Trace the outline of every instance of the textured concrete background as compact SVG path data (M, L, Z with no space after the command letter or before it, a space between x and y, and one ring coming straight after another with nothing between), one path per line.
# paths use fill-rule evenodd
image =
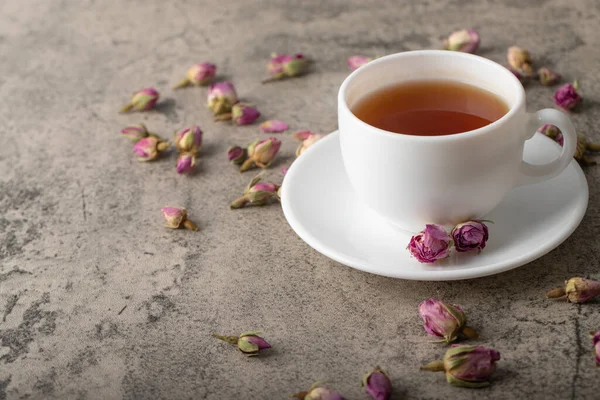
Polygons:
M554 67L569 80L579 77L585 101L573 120L580 130L600 141L600 54L598 50L600 7L598 0L420 1L186 1L2 0L0 10L0 398L204 398L209 399L284 398L322 379L351 399L366 399L359 386L360 376L378 363L390 372L398 399L483 399L598 399L600 371L594 367L588 330L600 328L598 302L580 306L546 301L543 294L567 278L578 275L599 279L600 233L600 167L587 168L591 205L579 229L559 249L528 265L501 275L469 281L442 283L407 282L369 275L332 262L309 248L289 228L278 205L230 212L227 206L252 176L238 174L224 157L228 145L246 142L260 136L256 126L235 128L212 120L204 105L206 90L197 88L174 92L169 89L192 63L210 59L218 65L221 76L234 81L242 98L256 103L265 116L290 122L292 132L303 128L326 134L336 128L336 90L347 73L346 58L354 53L375 56L412 49L438 48L441 37L459 27L475 27L482 35L481 55L503 63L506 47L516 43L531 50L538 63ZM416 312L418 303L431 295L461 304L482 336L481 343L497 348L502 355L492 387L478 391L448 387L442 374L419 372L418 365L441 356L445 347L429 343ZM174 173L174 154L156 163L140 164L133 160L130 143L118 136L123 124L143 122L153 131L169 137L175 129L197 122L207 133L199 173L185 178ZM301 79L261 86L266 61L272 51L305 53L317 61L311 74ZM263 357L250 359L209 336L211 332L232 334L259 328L275 348ZM116 114L133 90L154 84L164 96L158 111L129 115ZM201 228L198 232L164 230L159 208L167 204L185 206ZM527 88L530 110L552 106L552 89L533 84ZM287 133L279 160L266 177L279 182L280 168L290 163L296 144Z

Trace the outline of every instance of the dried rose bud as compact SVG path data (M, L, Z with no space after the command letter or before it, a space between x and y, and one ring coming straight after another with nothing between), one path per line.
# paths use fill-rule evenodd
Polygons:
M242 148L239 146L233 146L228 149L228 154L227 154L229 161L230 161L235 164L238 165L242 164L247 158L247 154L246 149Z
M267 64L267 70L271 76L271 77L262 82L265 83L277 80L299 76L303 74L308 70L310 63L303 55L299 53L292 55L280 55L273 53L270 60Z
M566 297L569 302L574 303L584 303L600 295L600 282L588 279L577 277L565 281L565 287L556 288L546 294L547 298L552 299L560 299Z
M582 100L582 97L579 95L578 90L579 89L577 80L572 84L569 83L564 85L557 89L553 96L553 99L556 105L566 110L571 110L577 106Z
M230 204L230 208L233 209L243 208L247 205L258 206L262 206L267 204L269 200L276 196L279 188L278 185L272 183L262 182L259 174L258 176L254 177L246 187L243 195L235 200Z
M556 139L557 137L561 132L557 126L549 124L545 124L537 130L539 132L553 139Z
M125 127L121 130L121 134L126 138L130 140L135 143L141 139L146 137L150 135L146 128L144 124L133 124Z
M203 135L202 131L198 125L193 125L193 127L185 128L175 133L175 139L174 137L175 146L179 152L184 152L196 153L200 150L202 143Z
M577 161L583 165L588 165L595 164L595 162L592 158L588 157L587 152L600 152L600 144L594 143L589 140L584 134L577 132L577 139L576 148L575 152L574 157ZM557 143L561 146L565 145L564 144L564 139L562 133L555 127L558 132L554 138Z
M596 366L600 368L600 331L596 332L591 332L594 349Z
M178 157L176 167L177 173L182 174L188 174L194 171L197 164L196 156L192 153L181 153Z
M457 339L460 334L471 339L477 339L478 335L476 331L466 325L466 315L459 306L442 302L433 298L424 301L419 306L419 313L424 323L425 330L431 335L442 338L441 342L449 343Z
M444 49L448 50L455 51L470 53L475 53L480 43L480 39L478 34L475 30L469 29L470 30L465 29L456 31L450 34L448 38L444 40Z
M350 70L353 71L366 64L371 61L373 59L368 57L357 55L348 58L347 63Z
M209 87L207 105L209 109L211 109L214 115L218 115L231 113L233 105L238 102L237 94L232 83L227 81L214 83Z
M289 125L284 122L277 120L267 120L259 125L259 128L262 133L281 133L287 130Z
M455 247L458 252L466 252L474 250L478 250L481 251L486 245L489 236L488 233L488 228L483 221L473 220L456 225L451 232Z
M448 382L453 386L471 388L479 388L489 386L489 377L495 370L495 362L500 359L500 355L498 351L481 346L453 345L445 353L443 360L435 361L421 367L422 370L433 371L444 371Z
M173 87L173 89L176 89L190 85L194 85L198 86L205 85L215 76L216 72L216 67L213 63L203 62L202 63L196 64L189 68L186 74L186 77Z
M362 383L362 387L364 387L366 392L375 400L388 400L391 396L392 388L392 384L390 379L387 373L383 370L378 367L376 367L373 371L363 376Z
M292 135L295 139L301 140L302 142L296 150L296 155L297 157L304 153L307 149L320 140L324 137L324 135L318 134L313 133L309 131L300 131L302 132L297 132Z
M163 207L161 210L166 221L165 227L173 229L177 229L183 226L185 229L196 231L200 228L192 221L187 218L187 213L184 208L174 207Z
M508 49L507 54L507 59L510 66L513 69L526 77L532 76L533 74L532 62L528 51L517 46L513 46Z
M272 347L266 340L259 336L258 336L262 331L249 331L243 333L238 336L224 336L213 334L211 336L229 343L237 345L240 351L248 356L256 356L261 351Z
M137 111L144 111L152 109L155 105L159 98L159 93L156 89L152 88L145 88L133 94L131 101L127 104L121 108L120 112L122 113L133 109Z
M281 146L281 141L272 137L270 138L256 141L250 144L247 149L248 156L249 158L240 166L240 172L244 172L257 166L261 168L267 168L275 158Z
M432 224L427 224L425 230L413 236L410 241L407 247L413 257L422 263L433 263L441 259L448 257L450 253L451 238L446 231L443 226Z
M558 81L561 77L559 74L552 71L548 68L547 67L543 67L538 70L538 76L539 80L542 85L549 86L553 85L558 82Z
M238 125L245 125L252 124L255 120L259 118L261 114L255 107L249 104L240 102L235 104L232 108L232 114L231 112L232 121Z
M149 136L139 140L134 146L133 150L137 157L138 161L151 161L157 159L161 152L169 148L170 147L170 143L162 140L155 136Z
M324 386L321 382L316 382L310 387L309 391L301 392L295 394L289 397L305 400L344 400L344 398L338 393Z

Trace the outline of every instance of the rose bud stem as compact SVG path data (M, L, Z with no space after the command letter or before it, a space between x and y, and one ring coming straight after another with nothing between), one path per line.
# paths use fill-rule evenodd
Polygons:
M249 170L254 168L256 165L254 160L252 159L248 159L241 165L240 170L240 172L245 172Z
M232 113L226 113L222 114L215 116L214 121L220 121L231 120L232 118Z
M245 195L243 196L242 196L233 201L230 205L230 209L236 209L243 208L249 201Z
M212 336L218 339L229 343L234 345L238 343L239 337L237 336L226 336L218 335L213 333Z
M435 361L429 362L429 363L420 367L421 370L424 370L434 372L441 372L445 371L444 362L441 360L437 360Z
M547 293L546 296L549 299L560 299L565 297L566 296L566 292L564 287L560 287L552 290Z
M479 334L472 328L468 326L464 326L461 331L460 334L463 335L469 339L473 340L477 340L479 338Z
M183 223L183 227L189 230L194 231L198 231L199 229L199 228L196 223L188 219L186 219Z

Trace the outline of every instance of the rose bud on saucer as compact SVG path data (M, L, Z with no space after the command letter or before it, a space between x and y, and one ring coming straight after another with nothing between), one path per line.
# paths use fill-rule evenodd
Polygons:
M444 342L449 343L456 340L460 334L472 339L477 339L478 335L476 331L466 325L466 315L459 306L445 303L441 301L432 298L422 302L419 306L419 313L424 323L425 330L431 335L441 338L440 342Z
M565 286L554 289L546 294L547 298L552 299L559 299L566 298L568 302L575 303L584 303L600 295L600 282L579 277L575 277L565 281Z
M309 131L303 131L292 134L292 137L302 141L296 150L296 156L298 157L306 151L310 147L315 143L322 139L325 135L317 134L313 133Z
M600 331L596 332L589 332L592 337L593 344L594 348L596 367L600 367Z
M557 89L553 96L553 99L556 105L566 110L572 110L582 101L582 97L578 93L579 86L577 80L572 84L569 83L564 85Z
M225 81L215 83L209 86L207 102L208 108L212 111L215 116L231 113L233 105L239 102L235 88L231 82Z
M192 153L181 153L178 157L177 161L176 168L177 173L182 174L188 174L194 171L197 164L196 156Z
M469 29L470 30L465 29L456 31L450 34L448 38L444 40L444 49L447 50L463 52L470 53L475 53L480 43L480 39L478 34L475 30Z
M240 166L240 172L244 172L257 166L261 168L267 168L275 158L281 146L281 141L275 138L267 138L269 139L257 140L250 144L247 149L248 159Z
M249 331L243 333L238 336L223 336L215 334L212 334L213 337L238 346L238 348L240 351L248 356L254 356L258 355L261 351L272 347L266 340L259 336L258 336L262 331Z
M196 64L189 68L186 74L186 77L173 87L173 89L178 89L190 85L200 86L208 84L213 77L215 76L216 72L216 67L213 63L203 62L202 63Z
M137 156L137 161L152 161L158 158L161 152L169 148L170 147L170 143L159 138L155 136L149 136L139 140L134 146L133 151Z
M413 257L422 263L433 263L437 261L448 257L450 253L451 238L442 226L434 224L427 224L425 230L413 236L410 241L407 247Z
M279 186L273 183L261 182L261 177L258 175L252 179L245 189L243 195L230 204L230 209L235 209L242 208L248 205L257 206L262 206L267 204L270 199L274 198L277 194Z
M121 133L124 137L135 143L141 139L147 137L151 135L147 130L146 126L143 124L132 124L122 128Z
M533 75L532 61L530 55L528 51L517 46L513 46L508 49L507 54L507 59L509 64L511 68L526 77L529 77Z
M353 71L366 64L371 61L373 59L368 57L357 55L348 58L347 63L350 70Z
M287 78L297 77L307 72L310 65L309 60L303 55L299 53L292 55L277 54L273 53L270 60L267 65L267 70L271 77L262 82L266 83Z
M239 146L233 146L228 149L227 154L229 161L237 165L241 165L247 158L247 154L245 149Z
M453 229L451 233L454 243L455 249L459 252L466 252L474 250L481 251L485 246L488 239L488 228L483 221L473 220L456 225Z
M543 67L538 70L538 77L541 84L545 86L549 86L553 85L558 82L558 81L561 77L559 74L552 71L548 68L547 67Z
M280 133L285 132L288 128L288 124L282 121L276 120L267 120L259 125L259 130L263 133Z
M364 375L362 381L362 386L369 395L375 400L386 400L390 399L391 394L392 390L392 384L390 379L387 373L378 367L376 367L373 371Z
M191 127L185 128L175 133L175 139L174 137L175 146L179 152L187 152L195 154L200 150L202 143L203 135L202 131L198 125L194 125Z
M481 346L453 345L445 353L443 360L435 361L421 367L422 370L433 371L445 371L447 382L454 386L469 388L479 388L489 386L489 377L495 370L495 364L500 358L500 354L495 350Z
M297 393L289 397L305 400L344 400L344 398L338 393L322 385L322 383L318 382L312 385L308 391Z
M120 111L121 113L126 112L132 109L136 111L144 111L152 109L155 105L159 98L159 93L156 89L152 88L145 88L133 94L131 101L129 103L122 107Z
M192 221L187 218L187 212L184 208L174 207L163 207L161 210L166 221L165 227L173 229L177 229L183 227L186 229L194 231L198 231L198 226Z

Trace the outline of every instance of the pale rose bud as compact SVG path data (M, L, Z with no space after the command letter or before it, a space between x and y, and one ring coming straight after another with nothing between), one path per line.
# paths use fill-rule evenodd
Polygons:
M466 252L474 250L478 250L481 251L486 245L489 236L488 233L488 228L484 222L476 220L472 220L456 225L453 229L451 233L456 250L460 252Z
M213 63L204 62L196 64L189 68L186 74L186 78L181 81L172 88L176 89L190 85L194 85L198 86L205 85L215 76L216 72L216 67Z
M444 40L444 49L448 50L455 51L470 53L475 53L480 43L480 39L478 34L475 30L469 29L470 30L465 29L456 31L450 34L448 38Z
M259 125L259 128L262 133L281 133L287 130L289 125L284 122L277 120L267 120Z
M151 161L157 159L161 151L167 150L170 145L167 141L163 141L159 138L155 136L149 136L139 140L134 146L133 150L137 157L138 161Z
M528 77L533 75L532 62L530 55L528 51L517 46L513 46L508 49L507 54L507 59L509 64L511 68L523 75Z
M558 299L566 297L569 302L576 303L584 303L600 295L600 282L579 277L574 277L565 282L565 287L556 288L546 294L547 298L552 299Z
M186 174L190 173L194 171L197 164L196 156L191 153L182 153L178 156L176 167L177 173L182 174Z
M564 85L557 89L553 96L554 101L556 105L566 110L571 110L577 106L582 100L582 98L578 92L578 85L576 80L574 84L569 83Z
M191 127L185 128L175 133L175 138L174 140L176 148L181 152L185 152L196 153L200 150L202 143L203 133L199 126L194 125Z
M236 209L244 207L247 205L258 206L262 206L267 204L269 200L276 196L279 188L279 186L273 183L261 182L261 178L259 174L258 176L254 177L244 190L244 194L230 204L230 209Z
M366 392L375 400L386 400L390 399L392 390L392 384L390 379L387 373L378 367L376 367L373 371L363 376L362 383L362 387L364 387Z
M143 138L144 138L150 135L146 128L144 124L136 124L132 125L128 125L121 130L122 136L134 142L136 142Z
M303 55L299 53L292 55L280 55L273 53L270 60L267 64L267 70L271 76L269 79L262 81L264 83L285 78L295 77L303 74L308 70L310 63Z
M272 137L270 138L256 141L249 145L247 150L249 158L244 162L240 168L240 172L244 172L256 166L263 168L268 167L275 158L281 146L281 141Z
M232 106L232 121L238 125L245 125L252 124L255 120L259 118L261 114L256 108L249 104L239 102Z
M244 149L239 146L233 146L228 149L228 154L227 154L229 161L230 161L235 164L238 165L242 164L247 158L247 156L246 149Z
M427 224L425 230L413 236L410 241L407 247L412 256L422 263L433 263L441 259L448 257L450 253L450 246L451 238L442 226L434 224Z
M559 74L552 71L546 67L543 67L538 70L538 76L539 80L542 85L549 86L553 85L558 82L558 81L561 77Z
M243 353L249 356L254 356L258 355L260 351L271 348L271 345L264 339L258 335L262 332L258 331L250 331L242 333L238 336L225 336L213 334L211 335L216 338L232 344L237 345L238 349Z
M590 333L594 336L592 338L594 349L596 366L600 368L600 331L599 331L595 333Z
M419 313L424 323L424 329L431 335L442 338L442 342L449 343L457 339L460 334L472 339L476 339L479 335L471 328L466 326L466 315L459 306L442 302L433 298L422 302L419 306Z
M296 152L297 157L304 153L307 149L320 140L325 136L320 134L315 134L309 131L301 131L294 134L291 136L303 142L297 147Z
M165 227L173 229L177 229L183 227L189 230L197 231L198 227L195 223L187 218L187 213L184 208L174 207L163 207L161 210L166 221Z
M226 81L224 82L220 82L210 85L208 95L207 105L209 109L211 109L214 115L218 115L231 113L233 105L238 102L237 94L233 85L231 82Z
M159 98L159 93L156 89L152 88L146 88L134 93L130 102L121 108L120 112L124 112L128 111L132 109L138 111L144 111L152 109L155 105Z
M309 391L297 393L289 397L297 398L304 400L345 400L340 394L326 387L321 383L317 382L312 385Z
M371 61L373 59L368 57L357 55L348 58L347 63L350 70L353 71L366 64Z

